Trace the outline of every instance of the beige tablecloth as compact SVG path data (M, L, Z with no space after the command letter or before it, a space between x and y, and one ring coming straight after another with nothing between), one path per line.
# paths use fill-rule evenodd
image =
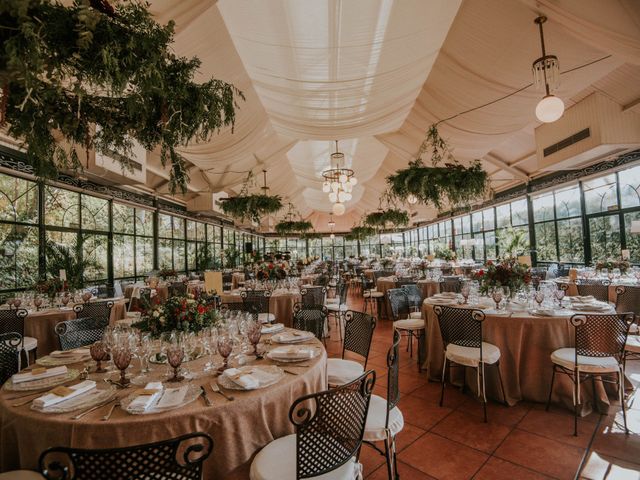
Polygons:
M422 291L423 298L428 298L436 294L440 293L440 282L433 280L418 280L417 285Z
M40 453L50 446L61 446L83 448L110 448L123 447L163 440L194 432L205 432L213 438L214 444L213 452L204 465L203 479L246 479L253 456L270 441L295 432L287 414L292 403L301 396L327 389L326 354L320 341L315 340L322 353L310 362L308 368L293 368L300 371L300 375L285 375L276 385L253 391L232 391L235 401L229 402L207 388L208 395L213 403L213 407L206 407L200 398L183 408L164 413L145 415L131 415L118 408L107 423L99 419L110 407L105 406L79 420L70 420L71 414L44 414L30 410L30 406L12 407L9 398L14 394L3 389L0 393L0 471L23 468L36 469ZM187 364L195 371L201 371L206 358ZM194 382L207 386L214 378L208 374ZM90 378L101 381L103 374L92 374ZM119 395L128 395L132 389L128 389ZM268 359L256 363L269 365ZM166 365L153 367L164 371ZM104 382L99 381L100 388L104 388ZM137 375L137 368L131 372Z
M565 283L568 287L566 294L568 296L577 296L578 292L577 285L573 282L559 280L556 282L560 285ZM609 285L608 290L608 300L615 304L617 297L616 289L618 285Z
M270 299L270 313L274 314L278 323L282 323L287 327L292 327L293 308L296 302L301 302L302 298L299 293L275 293ZM221 301L223 303L243 302L239 292L232 292L220 295Z
M384 307L382 312L379 312L379 316L389 319L393 318L391 307L386 293L388 289L396 288L397 285L396 280L388 277L379 277L376 282L376 289L384 294Z
M574 346L574 331L567 317L537 317L524 313L511 316L487 315L483 325L484 341L494 344L501 350L500 367L503 379L507 403L513 405L522 400L546 403L551 383L552 367L550 356L555 349ZM444 349L439 326L432 304L425 301L423 305L423 316L426 320L427 344L426 359L423 366L428 372L430 379L439 381L442 374ZM596 383L596 400L594 404L591 385L589 381L582 389L582 413L587 414L595 407L599 412L606 413L609 405L608 397L600 381ZM560 403L573 411L572 394L572 382L564 375L556 375L552 402ZM486 385L487 396L498 401L502 400L497 373L493 366L485 369L487 378ZM467 385L475 391L475 370L467 368ZM456 379L455 372L459 374L461 369L453 369L449 371ZM457 381L461 381L462 376L458 376Z
M70 308L65 310L57 309L48 309L40 311L31 311L25 320L25 336L35 337L38 342L37 350L38 356L43 356L48 354L52 351L59 349L59 343L58 338L55 332L55 325L60 322L67 320L76 318L75 312ZM125 318L126 314L126 304L124 300L114 300L114 305L111 311L110 320L110 325L114 325L116 321Z

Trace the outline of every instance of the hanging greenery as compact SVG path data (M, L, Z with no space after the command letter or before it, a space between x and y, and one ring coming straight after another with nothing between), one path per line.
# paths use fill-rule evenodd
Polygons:
M296 221L288 220L286 221L281 221L275 225L275 229L277 233L281 235L294 234L301 234L310 230L314 227L309 221Z
M392 226L398 227L407 225L409 222L409 216L406 211L393 208L390 208L385 210L381 210L368 214L365 218L364 222L366 226L379 228L382 229Z
M149 12L147 3L132 0L119 2L113 6L106 0L75 0L68 6L48 0L3 0L0 4L0 127L8 123L8 134L24 142L29 159L39 177L53 177L61 169L81 170L79 152L93 150L106 154L122 163L124 168L131 168L127 159L135 139L149 151L159 147L162 164L169 164L171 169L169 186L172 192L186 190L188 177L185 161L175 150L193 140L205 140L225 126L234 125L236 100L245 97L233 85L214 79L199 84L192 81L201 63L198 58L177 57L172 49L175 24L159 25Z
M436 126L432 124L422 145L417 159L409 163L409 167L387 177L390 194L402 201L406 201L410 195L415 196L421 203L434 205L439 210L446 201L453 205L466 204L475 199L482 199L488 187L488 173L483 169L479 160L472 162L470 166L466 167L458 163L453 156L446 141L440 137ZM432 166L425 165L421 157L426 152L430 153ZM444 165L440 166L443 161Z
M376 234L376 229L369 226L364 225L362 226L354 226L349 233L345 235L345 240L351 241L360 240L358 241L364 240Z
M263 216L277 213L283 206L281 197L268 195L269 189L266 182L266 171L263 169L264 181L264 185L261 187L262 193L258 194L249 194L249 188L255 185L254 176L253 172L249 172L245 180L238 196L234 197L224 198L217 202L224 212L226 214L234 218L242 220L249 219L257 223L260 222Z

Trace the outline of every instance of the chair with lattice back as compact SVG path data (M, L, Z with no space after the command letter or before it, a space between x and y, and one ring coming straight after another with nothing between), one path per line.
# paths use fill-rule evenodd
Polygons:
M566 374L573 382L574 423L574 436L578 435L578 425L579 407L581 403L581 383L589 379L593 382L597 379L603 382L616 384L622 408L625 432L628 433L624 395L624 352L629 329L633 321L633 312L612 314L574 314L570 319L571 324L574 328L574 347L559 348L550 354L553 365L552 379L546 407L547 411L551 402L556 373ZM610 375L615 375L615 381L604 377Z
M47 449L40 455L39 468L46 479L84 480L89 479L113 479L198 480L202 479L203 462L209 457L213 449L213 440L205 433L195 432L171 439L147 444L121 448L99 449L82 449L63 447L55 447Z
M106 320L108 325L110 319L111 311L114 305L114 301L100 301L96 302L91 302L75 305L73 308L77 319L82 318L93 318L101 320Z
M250 480L272 480L312 478L321 477L325 480L358 478L362 466L358 463L359 451L362 443L372 390L375 384L376 372L372 370L362 374L349 383L333 389L303 396L297 399L292 405L289 412L289 418L295 428L296 433L279 438L266 445L255 457L251 465Z
M37 339L33 337L24 337L25 321L28 316L28 310L19 308L17 309L0 309L0 334L9 333L16 333L20 335L21 339L21 345L19 350L25 354L27 367L29 364L29 354L32 350L34 353L34 357L37 358Z
M418 345L420 345L422 335L425 333L425 324L420 311L411 311L408 297L404 289L400 288L387 289L387 294L394 322L393 323L394 330L401 331L407 338L407 350L412 358L413 350L413 342L414 336L418 341Z
M325 332L328 314L328 310L324 305L320 304L313 305L296 302L294 305L292 326L296 329L310 332L314 334L316 338L321 339L325 342Z
M399 354L400 334L397 330L393 332L393 343L387 354L387 392L386 399L372 393L363 441L374 448L386 458L388 477L390 479L399 477L396 460L396 436L404 428L404 419L398 405L400 399L399 380ZM378 448L374 442L383 441L384 451Z
M326 287L322 286L306 286L308 287L303 287L300 291L302 299L302 303L306 305L320 305L324 304L326 296Z
M271 292L268 290L241 290L241 296L244 307L244 311L257 315L257 319L262 323L271 323L276 320L275 315L270 312L270 304Z
M616 311L619 313L630 312L634 314L636 322L640 316L640 286L623 286L621 285L616 287L615 291L616 293Z
M105 330L109 324L109 319L88 317L63 321L55 325L55 331L58 337L61 350L69 350L89 345L101 339Z
M358 377L365 371L374 331L376 326L376 320L373 316L363 312L348 310L344 316L344 337L342 354L342 358L329 358L327 364L328 384L334 386L343 385ZM350 352L364 358L364 366L357 361L345 359L345 352Z
M461 282L460 277L454 276L444 276L440 283L440 292L449 292L460 293L461 289Z
M20 354L22 342L22 336L16 332L8 332L0 334L0 386L4 384L11 376L20 371Z
M186 296L187 292L187 285L183 282L173 282L169 284L168 288L168 292L170 297L177 296Z
M339 338L342 339L342 333L344 316L347 310L348 310L347 299L349 284L344 281L340 281L336 286L335 296L332 298L326 299L325 305L328 309L329 315L334 317L337 329L339 334Z
M583 279L576 284L578 295L583 296L593 296L597 301L608 302L609 300L609 288L610 282L607 280Z
M409 303L410 308L419 309L423 302L423 293L421 289L414 283L411 284L403 285L400 288L406 293Z
M486 315L480 310L436 305L434 311L437 317L444 346L444 358L442 376L442 384L440 406L443 406L447 366L451 367L470 367L476 369L478 390L478 395L481 399L483 404L484 421L487 421L485 373L485 365L494 365L497 370L503 402L507 402L499 364L501 352L499 348L494 345L484 341L482 325Z

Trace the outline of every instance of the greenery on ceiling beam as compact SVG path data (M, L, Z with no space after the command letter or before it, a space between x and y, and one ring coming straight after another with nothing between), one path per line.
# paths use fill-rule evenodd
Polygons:
M246 194L240 196L223 199L219 203L224 213L234 218L242 220L249 219L255 222L259 223L263 216L277 213L283 206L280 196L271 196L264 194Z
M353 241L357 240L361 241L366 239L376 234L377 230L370 226L365 225L356 226L352 227L350 232L345 235L345 239L349 241Z
M234 125L238 98L244 99L244 95L231 84L213 78L201 84L193 81L201 63L198 58L179 57L172 50L174 21L162 26L150 15L148 3L132 0L119 2L113 6L106 0L76 0L68 6L53 0L1 0L0 5L0 126L7 124L9 135L24 142L29 160L39 177L54 177L60 169L82 169L79 152L93 150L115 157L128 169L127 159L135 139L147 150L160 149L162 164L171 166L170 190L185 192L188 179L185 162L175 150L193 140L205 141L224 127Z
M385 210L380 210L366 215L364 222L365 226L381 229L392 227L398 227L408 225L409 221L409 215L406 211L394 208L390 208Z
M312 229L313 227L312 223L308 221L299 221L287 220L278 222L275 226L275 231L280 235L297 234L301 234L306 232Z
M415 196L420 203L433 205L439 209L447 202L452 205L467 204L474 200L482 199L488 188L488 174L482 167L480 161L476 160L466 167L458 163L454 157L446 141L440 137L436 126L432 124L422 145L417 159L409 163L408 168L400 170L386 178L390 194L401 201L406 202L410 196ZM432 167L425 165L421 157L426 153L430 154Z

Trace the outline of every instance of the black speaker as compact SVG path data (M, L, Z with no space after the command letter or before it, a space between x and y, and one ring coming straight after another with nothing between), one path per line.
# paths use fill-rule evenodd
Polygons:
M246 242L245 245L245 252L246 254L250 254L254 251L253 250L252 242Z

